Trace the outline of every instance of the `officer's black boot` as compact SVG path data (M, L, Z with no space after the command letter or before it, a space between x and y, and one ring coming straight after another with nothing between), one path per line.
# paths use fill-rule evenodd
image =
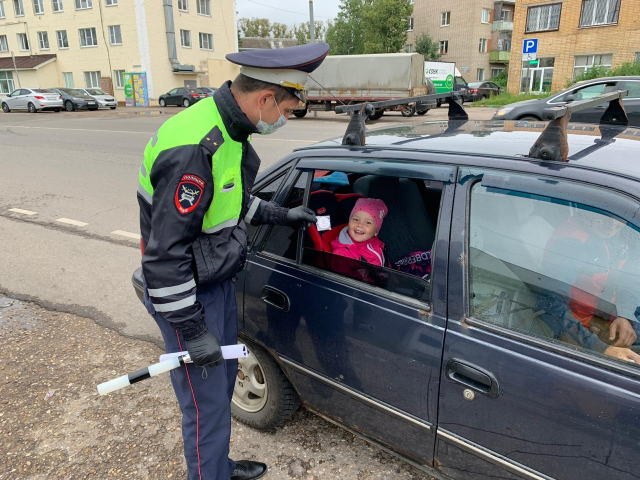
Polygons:
M267 473L267 467L265 463L243 460L236 462L236 467L232 473L231 480L254 480L260 478Z

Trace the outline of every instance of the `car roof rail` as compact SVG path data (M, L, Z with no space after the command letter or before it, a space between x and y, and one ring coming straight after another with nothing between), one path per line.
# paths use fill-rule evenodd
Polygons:
M567 127L572 113L580 111L608 102L609 106L601 116L599 124L603 126L614 126L625 127L629 125L629 120L621 100L628 95L628 90L619 90L612 92L606 93L590 99L573 102L567 105L543 109L543 118L550 121L531 148L528 156L536 159L567 162L569 149L567 137Z
M424 103L429 101L442 100L446 100L449 106L448 115L449 120L468 120L468 114L457 100L463 96L457 92L448 92L444 93L390 100L349 105L340 105L335 108L335 113L351 113L351 118L342 141L342 145L357 146L364 146L366 133L365 121L368 115L372 114L376 109L393 106L405 105L412 103Z

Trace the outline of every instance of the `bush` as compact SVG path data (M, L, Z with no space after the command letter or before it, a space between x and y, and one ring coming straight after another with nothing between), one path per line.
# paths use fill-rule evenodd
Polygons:
M502 71L497 75L488 80L494 83L504 90L506 90L508 81L508 69L505 69Z
M613 69L599 65L594 66L588 69L583 73L572 80L568 81L566 85L566 89L578 82L612 76L640 76L640 63L636 62L627 62Z
M504 92L499 95L493 96L490 98L470 103L465 103L465 107L501 107L513 103L528 100L544 98L551 95L549 93L543 94L518 94L514 95L507 92Z

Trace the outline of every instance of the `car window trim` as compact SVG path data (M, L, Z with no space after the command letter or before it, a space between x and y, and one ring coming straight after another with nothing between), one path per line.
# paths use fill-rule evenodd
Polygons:
M463 273L464 295L463 301L464 309L464 317L462 323L467 324L498 335L502 338L507 338L557 354L617 373L621 373L640 380L640 367L629 366L604 357L599 357L586 351L572 348L566 344L545 339L509 329L475 317L471 315L471 298L469 286L469 262L465 260ZM477 178L467 183L465 191L465 226L464 253L465 258L469 260L469 239L471 192L473 186L482 182L482 178ZM566 181L572 181L597 188L606 188L602 185L566 179L560 179ZM482 167L469 167L473 169L493 173L503 171L499 170L486 169ZM518 174L521 172L514 172L504 171L506 173ZM459 321L449 317L447 321ZM616 195L625 195L615 190Z

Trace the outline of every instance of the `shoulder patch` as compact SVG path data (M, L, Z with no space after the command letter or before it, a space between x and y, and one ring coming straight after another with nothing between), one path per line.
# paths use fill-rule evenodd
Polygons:
M195 210L201 199L205 184L204 180L195 175L189 174L184 174L177 187L175 195L175 206L180 214L185 215Z
M219 147L224 143L224 139L223 135L218 126L216 126L211 130L209 131L201 141L200 144L206 148L210 151L212 155L216 152Z

